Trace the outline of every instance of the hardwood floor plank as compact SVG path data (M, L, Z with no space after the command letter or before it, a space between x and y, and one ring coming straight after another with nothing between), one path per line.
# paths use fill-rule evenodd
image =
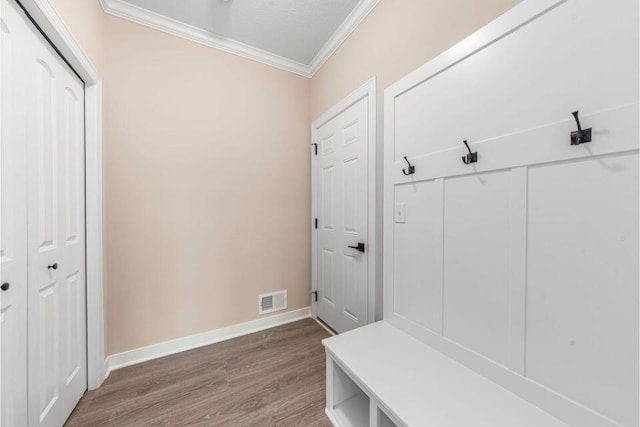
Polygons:
M84 426L113 426L136 427L159 426L280 426L331 427L324 414L325 400L325 353L320 341L330 335L311 318L279 327L114 371L99 389L85 394L65 425L69 427Z

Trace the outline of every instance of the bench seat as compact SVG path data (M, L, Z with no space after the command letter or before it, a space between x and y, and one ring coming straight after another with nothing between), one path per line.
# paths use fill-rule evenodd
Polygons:
M349 332L325 339L323 343L327 353L327 414L334 425L343 427L392 426L449 427L568 427L565 423L486 378L405 333L386 322L382 321Z

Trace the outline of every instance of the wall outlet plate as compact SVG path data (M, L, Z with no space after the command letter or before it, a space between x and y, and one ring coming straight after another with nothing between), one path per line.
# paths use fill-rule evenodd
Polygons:
M406 219L405 204L403 203L397 203L395 204L394 217L395 223L405 223Z

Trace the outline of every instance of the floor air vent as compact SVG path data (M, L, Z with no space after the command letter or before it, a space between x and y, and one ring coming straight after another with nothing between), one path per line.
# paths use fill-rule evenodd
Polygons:
M265 314L285 309L287 308L287 290L281 291L259 295L259 314Z

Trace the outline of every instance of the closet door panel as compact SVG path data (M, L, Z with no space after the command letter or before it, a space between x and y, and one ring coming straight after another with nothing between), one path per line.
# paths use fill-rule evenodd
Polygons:
M33 62L35 78L33 84L35 88L35 113L33 117L35 129L35 153L30 159L30 173L35 174L33 178L35 195L31 201L30 207L35 210L37 221L31 224L31 232L35 233L39 253L55 250L58 246L59 185L58 170L59 154L57 117L58 99L57 82L50 65L41 60L37 60Z
M6 290L0 292L0 426L27 426L27 238L26 187L26 152L24 83L20 78L24 65L23 43L25 26L22 18L16 10L17 6L4 0L0 0L0 76L1 82L0 107L0 283L5 284Z
M86 312L84 195L84 85L38 33L31 31L28 43L28 60L24 75L29 84L26 94L29 122L27 128L28 189L29 291L28 301L29 311L28 317L29 415L30 425L48 427L63 424L86 389L87 384L86 361Z
M64 294L66 310L64 323L60 328L64 336L65 347L62 352L64 359L62 363L66 384L71 384L78 374L82 373L86 357L86 340L84 258L85 253L84 230L84 125L83 105L84 103L82 87L66 82L62 91L63 121L62 137L64 157L62 164L64 171L61 175L64 181L62 188L64 193L63 202L64 219L59 222L62 238L64 264L62 268L64 280Z
M64 149L64 170L65 212L64 237L66 246L77 245L81 242L83 221L83 207L84 177L82 173L83 169L83 149L84 139L82 122L84 118L82 113L83 105L81 105L82 93L77 93L77 89L66 86L63 93L63 101L64 133L63 137Z
M28 127L29 225L29 325L30 413L31 425L42 425L43 420L56 418L55 405L60 399L61 384L59 380L62 343L63 336L60 332L61 317L65 312L62 302L59 268L62 264L59 242L60 228L58 223L62 206L60 202L60 179L59 175L61 150L58 121L59 95L56 64L40 54L36 45L30 45L28 63L25 74L31 78L29 105L31 122Z

